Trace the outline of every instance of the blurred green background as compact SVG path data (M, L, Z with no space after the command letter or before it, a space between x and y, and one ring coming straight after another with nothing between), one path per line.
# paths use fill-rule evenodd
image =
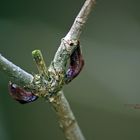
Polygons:
M87 140L140 140L140 53L140 0L97 0L96 8L92 13L81 37L81 42L83 49L83 53L85 60L85 66L79 77L77 78L70 84L64 88L65 95L69 101L73 111ZM48 65L52 59L60 43L61 38L65 36L82 5L85 0L61 0L57 1L53 0L1 0L0 3L0 53L7 58L24 69L31 73L37 72L36 68L31 56L31 51L35 49L41 49ZM10 79L2 72L0 72L0 140L51 140L55 139L60 140L64 139L62 132L59 128L55 114L48 103L41 99L33 103L25 105L22 105L11 99L8 93L8 82Z

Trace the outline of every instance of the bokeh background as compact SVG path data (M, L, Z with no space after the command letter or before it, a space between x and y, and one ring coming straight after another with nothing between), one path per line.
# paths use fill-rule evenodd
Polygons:
M64 88L65 95L69 101L73 111L87 140L140 140L140 55L140 0L97 0L96 9L92 12L81 37L81 42L86 65L85 66L79 77L74 80L74 81ZM65 36L82 5L85 0L11 0L0 0L0 53L7 58L27 71L31 73L37 72L36 68L31 56L31 51L35 49L39 49L42 51L48 66L51 61L60 43L61 38ZM11 99L8 93L8 81L10 80L8 76L2 72L0 72L0 140L64 140L63 134L59 128L55 114L48 103L41 99L31 104L22 105Z

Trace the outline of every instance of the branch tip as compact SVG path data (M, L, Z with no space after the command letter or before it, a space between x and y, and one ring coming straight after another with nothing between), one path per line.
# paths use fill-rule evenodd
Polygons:
M32 51L33 60L35 61L37 68L39 72L39 74L41 74L43 76L48 77L47 68L44 60L42 54L40 50L36 50Z

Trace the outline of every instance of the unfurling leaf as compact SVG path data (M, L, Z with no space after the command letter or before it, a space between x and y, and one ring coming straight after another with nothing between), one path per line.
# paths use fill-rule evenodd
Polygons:
M82 55L81 48L80 47L80 43L78 43L77 47L71 55L70 58L70 65L66 73L66 78L65 83L67 84L73 80L74 78L78 76L78 75L81 71L84 65L84 61Z
M32 91L27 91L23 88L22 88L19 86L11 82L9 82L9 86L10 94L11 95L13 99L17 100L18 102L22 104L29 103L35 101L38 97L31 92Z

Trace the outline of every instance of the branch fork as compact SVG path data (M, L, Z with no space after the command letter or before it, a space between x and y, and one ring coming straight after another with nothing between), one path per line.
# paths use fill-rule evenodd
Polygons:
M79 39L83 28L87 20L89 14L91 10L95 3L95 0L86 0L81 10L77 16L70 30L66 36L61 40L61 43L54 57L54 58L49 67L47 68L40 50L35 50L31 53L35 62L39 73L34 75L28 73L5 58L0 54L0 69L8 74L11 78L11 79L15 84L9 82L10 95L19 102L23 104L28 103L35 101L38 97L42 97L47 99L54 109L58 118L59 124L64 133L66 140L83 140L85 139L72 112L70 108L69 104L63 93L62 89L64 85L69 83L79 74L82 69L84 65L84 61L82 55ZM69 66L67 71L66 69L67 63Z

